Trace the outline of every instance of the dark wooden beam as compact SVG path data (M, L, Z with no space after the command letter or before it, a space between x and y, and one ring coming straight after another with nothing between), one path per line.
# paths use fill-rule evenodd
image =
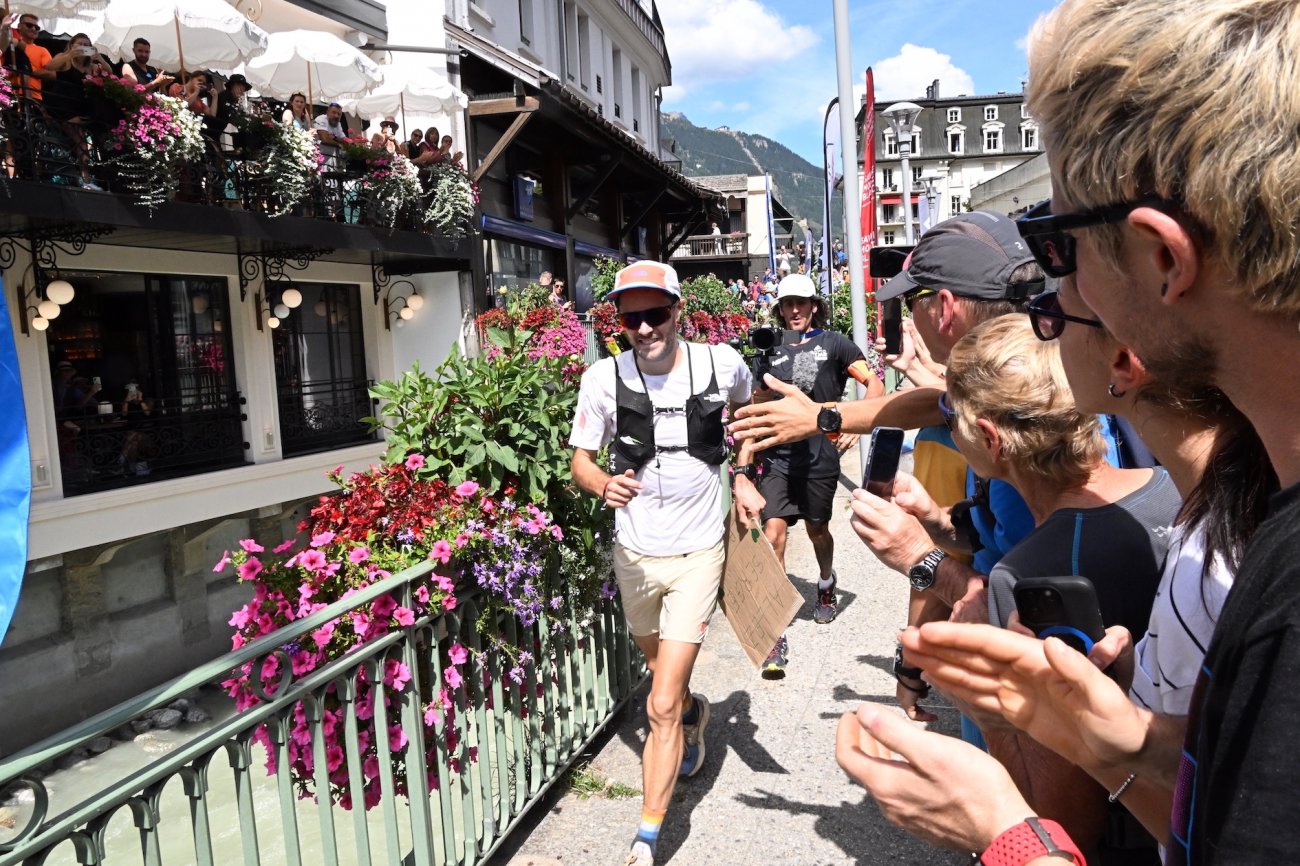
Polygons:
M605 183L622 162L622 154L618 153L613 156L603 171L595 180L589 189L580 197L576 197L569 207L566 216L566 223L571 222L580 210Z
M659 190L645 207L633 218L625 225L620 235L620 242L630 236L630 232L636 228L652 210L666 193L667 189L666 185Z
M504 150L522 129L525 124L532 118L533 113L519 113L511 124L494 145L484 159L474 171L471 179L477 183L481 178L492 166Z

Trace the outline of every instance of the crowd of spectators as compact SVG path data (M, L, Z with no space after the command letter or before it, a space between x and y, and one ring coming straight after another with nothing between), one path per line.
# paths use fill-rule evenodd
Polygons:
M118 77L127 82L182 100L202 121L204 134L214 154L238 152L243 142L240 132L242 116L264 114L313 133L320 142L329 169L343 171L339 150L346 143L367 144L373 148L404 155L422 169L443 163L460 165L464 154L456 149L451 135L440 136L437 129L413 130L409 141L402 140L396 118L387 117L371 130L367 122L350 123L339 103L333 102L319 108L310 104L306 95L294 92L286 103L254 94L245 76L236 73L224 78L204 69L168 73L150 64L152 47L146 38L135 39L131 58L110 58L97 51L87 34L75 34L57 55L36 42L42 31L37 15L10 13L0 27L0 47L7 76L15 92L18 122L43 122L54 125L67 140L85 189L100 190L90 171L91 157L99 140L118 118L95 104L95 93L85 85L87 77Z

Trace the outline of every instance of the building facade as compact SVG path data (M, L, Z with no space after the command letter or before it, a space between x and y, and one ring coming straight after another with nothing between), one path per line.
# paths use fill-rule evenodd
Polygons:
M477 0L450 0L445 27L451 44L460 45L459 85L469 97L467 140L468 163L481 188L482 248L474 258L475 282L483 289L479 304L491 304L490 291L533 282L544 270L565 278L578 311L591 305L588 275L600 255L622 261L666 257L689 236L718 216L721 197L684 177L661 156L658 115L661 87L671 83L671 67L656 6L649 0Z
M231 573L213 573L213 563L242 538L294 532L301 504L331 489L328 469L360 470L381 458L384 444L360 419L378 413L367 389L376 380L395 378L417 361L429 370L456 348L473 304L468 282L473 243L406 222L381 225L338 197L343 178L324 179L309 202L291 213L272 217L265 208L267 191L245 184L236 152L219 151L186 172L181 195L148 212L117 186L112 163L89 154L87 167L105 190L82 188L69 142L34 109L4 116L15 170L0 201L0 264L20 368L27 421L32 484L26 573L12 626L0 646L0 742L7 753L230 650L229 614L247 594ZM389 35L385 8L369 0L265 0L248 7L265 29L320 29L360 42L383 43ZM439 15L423 31L402 33L404 44L446 45ZM421 311L408 320L398 315L418 293ZM431 67L445 69L446 56L429 54Z
M891 103L878 101L875 108L875 133L878 242L883 246L905 243L905 222L910 216L916 237L921 233L922 199L930 213L927 227L973 207L971 197L976 187L1043 152L1038 126L1025 107L1023 94L1002 92L990 95L941 97L939 80L934 81L924 98L912 100L922 108L911 131L910 180L911 202L903 202L903 181L899 142L883 112ZM862 130L860 111L857 129Z
M683 279L711 273L723 280L762 278L773 265L776 253L793 248L791 229L795 219L777 198L766 175L739 175L693 176L693 182L722 196L725 208L700 234L688 236L672 253L670 261ZM716 224L719 233L712 233Z

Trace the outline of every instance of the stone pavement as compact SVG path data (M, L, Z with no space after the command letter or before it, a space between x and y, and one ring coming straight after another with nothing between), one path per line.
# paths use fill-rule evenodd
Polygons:
M905 623L907 591L905 578L884 568L854 534L846 518L849 495L842 478L832 522L840 591L840 612L833 624L817 625L811 619L817 571L813 552L801 524L791 531L786 567L806 602L788 632L792 652L785 680L765 682L750 664L721 612L715 615L696 667L691 689L706 695L712 703L705 765L695 777L678 783L660 839L658 864L959 864L969 862L968 855L934 849L888 824L862 788L849 782L834 760L834 731L839 716L865 700L893 703L894 682L890 674L896 631ZM614 799L598 795L584 799L559 784L555 795L538 804L491 861L491 866L534 866L623 864L640 815L640 796ZM647 730L644 686L617 720L613 734L595 744L590 767L608 780L641 789L639 757ZM956 711L931 699L940 720L933 729L956 734ZM848 451L841 466L848 479L859 476L857 450Z

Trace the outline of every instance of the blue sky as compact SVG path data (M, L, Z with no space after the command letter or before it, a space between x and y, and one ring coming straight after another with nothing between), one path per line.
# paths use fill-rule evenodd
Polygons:
M826 103L836 94L832 0L658 0L673 68L674 86L664 89L664 111L681 111L694 123L709 127L726 126L776 139L815 163L820 164L821 125ZM1051 0L893 0L889 2L850 0L853 80L860 95L866 66L874 66L878 101L922 97L929 82L939 77L943 96L1019 90L1026 73L1025 38L1036 18L1056 4Z

